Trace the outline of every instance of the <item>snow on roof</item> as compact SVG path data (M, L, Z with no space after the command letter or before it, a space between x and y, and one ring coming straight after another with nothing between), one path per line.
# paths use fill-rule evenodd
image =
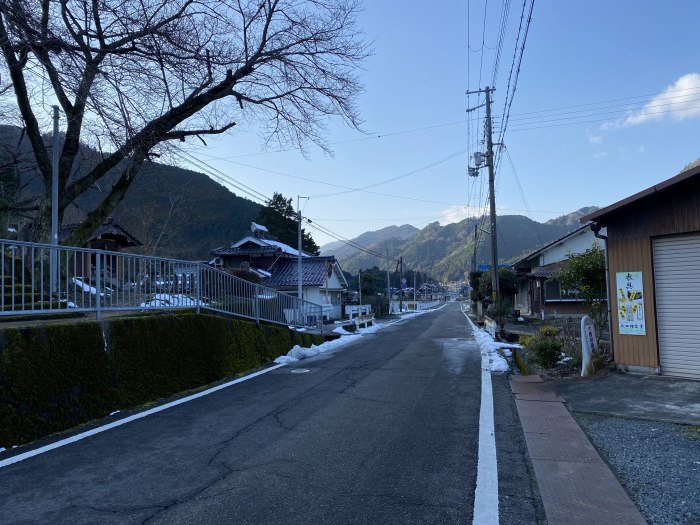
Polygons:
M272 274L269 272L260 268L250 266L249 270L252 272L256 274L262 278L267 278L271 277Z
M258 231L262 232L269 233L269 231L265 226L252 222L251 225L251 231L255 232Z
M247 243L252 243L261 246L265 246L277 248L284 253L296 256L299 254L298 250L284 243L268 239L257 238L250 236L246 236L246 237L233 244L230 248L238 248ZM309 257L309 255L302 251L302 257Z

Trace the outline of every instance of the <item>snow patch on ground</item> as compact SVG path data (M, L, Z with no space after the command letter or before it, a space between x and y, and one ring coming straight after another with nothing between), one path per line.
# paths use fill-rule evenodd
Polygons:
M197 306L198 303L197 299L181 294L155 294L151 300L140 304L140 308L152 307L175 306Z
M482 352L487 352L489 359L489 367L492 372L509 372L509 366L507 361L500 352L501 350L506 357L512 356L510 349L514 349L521 348L521 345L496 342L488 333L474 325L470 320L477 345Z
M341 327L334 328L333 332L341 335L341 337L333 340L327 341L318 346L313 345L309 348L304 348L297 345L294 347L285 355L278 357L274 362L278 364L286 364L295 362L302 359L313 357L349 344L356 341L362 336L372 334L386 327L401 323L420 315L435 310L426 310L402 314L400 319L387 323L375 323L371 326L364 328L359 328L354 332L348 332Z

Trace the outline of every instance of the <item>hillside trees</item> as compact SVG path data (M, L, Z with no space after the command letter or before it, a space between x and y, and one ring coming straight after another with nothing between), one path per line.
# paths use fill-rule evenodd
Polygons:
M272 235L282 242L295 248L298 244L298 231L297 214L294 209L291 198L287 199L280 193L275 192L272 197L260 211L256 222L266 227ZM313 255L319 255L320 249L311 235L302 228L302 250Z
M108 214L123 196L143 161L173 152L175 142L225 133L240 121L256 126L266 143L303 148L311 142L327 149L323 136L325 119L334 116L357 128L360 122L354 100L361 89L355 72L369 51L356 26L358 0L129 0L77 1L0 0L0 108L8 123L19 123L28 137L43 184L43 193L33 201L14 204L34 213L33 240L48 240L52 170L51 152L41 133L50 129L51 104L59 104L63 116L59 163L59 221L71 203L108 176L111 183L101 202L74 233L71 242L81 243ZM81 143L94 147L101 155L87 163L78 162Z

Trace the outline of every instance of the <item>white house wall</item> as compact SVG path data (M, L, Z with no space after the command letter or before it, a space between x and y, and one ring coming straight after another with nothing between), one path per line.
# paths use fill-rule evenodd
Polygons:
M597 239L591 229L587 228L555 245L548 248L540 254L540 265L542 266L560 261L567 260L567 253L582 253L591 248L594 242L597 241L600 247L604 249L604 244L602 239ZM606 229L602 228L600 233L606 236Z

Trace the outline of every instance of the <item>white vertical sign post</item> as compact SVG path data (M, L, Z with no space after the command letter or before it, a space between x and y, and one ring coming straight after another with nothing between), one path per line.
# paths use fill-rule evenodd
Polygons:
M582 362L581 377L587 377L593 375L595 372L594 359L596 357L597 347L597 340L593 320L588 316L584 316L581 320L581 334L582 356Z

